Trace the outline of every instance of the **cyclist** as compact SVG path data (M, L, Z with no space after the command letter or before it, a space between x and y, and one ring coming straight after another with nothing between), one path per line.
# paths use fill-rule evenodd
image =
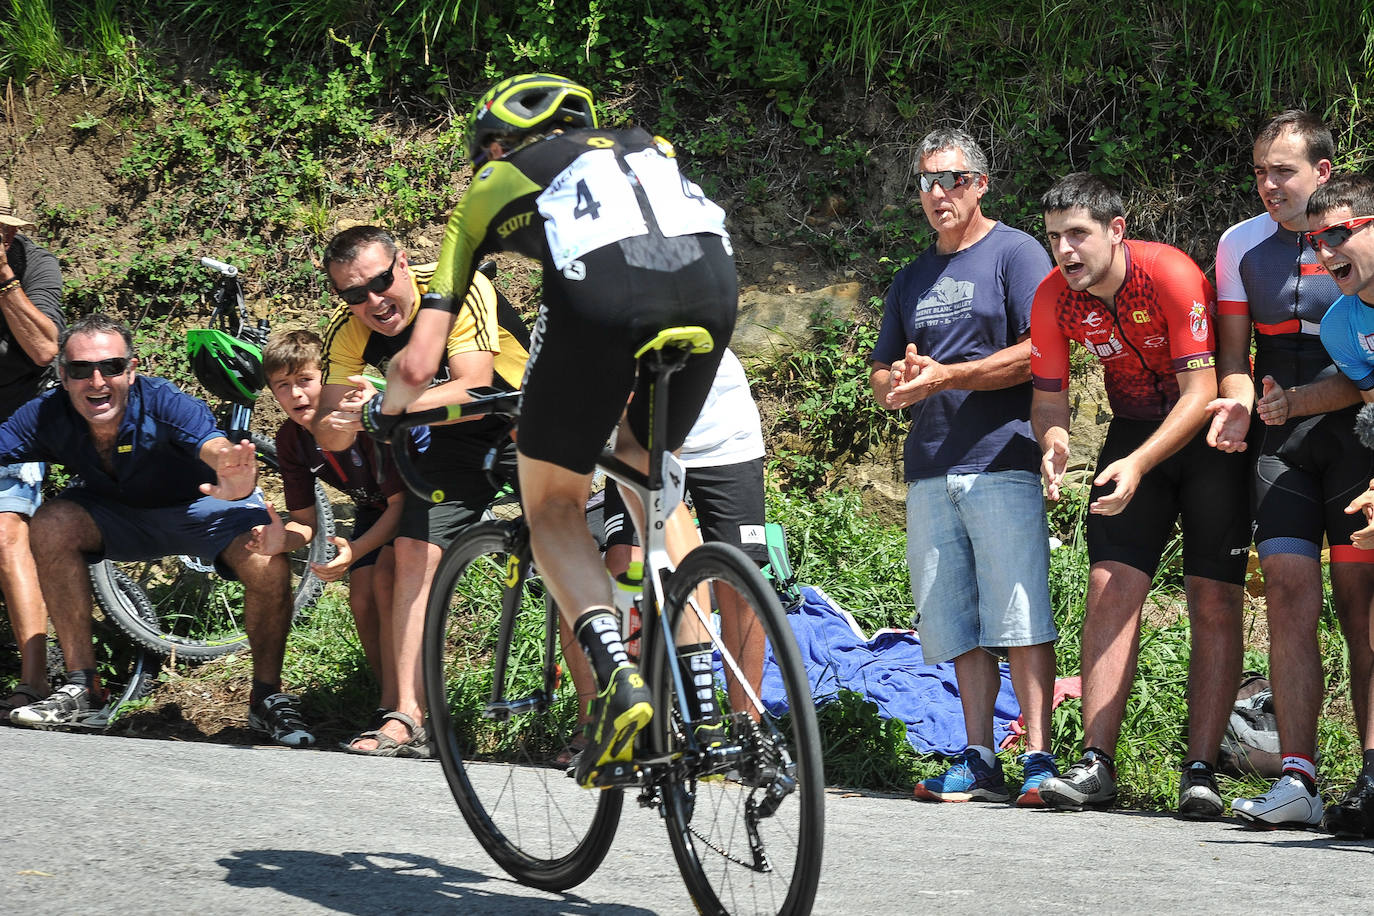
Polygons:
M518 443L520 488L536 562L593 669L599 689L588 749L579 760L575 778L586 787L614 777L632 754L633 737L653 716L650 693L620 639L609 582L584 515L595 459L624 412L627 418L617 438L616 455L645 470L650 399L645 378L636 379L636 350L666 327L705 326L716 343L710 352L692 355L672 380L672 414L668 422L668 448L680 447L703 405L734 325L738 288L723 210L680 174L671 145L639 128L600 130L590 90L558 75L528 74L507 79L486 92L469 119L468 149L477 172L449 220L434 281L423 299L411 341L391 362L384 401L369 401L366 422L386 433L385 414L399 414L422 392L454 318L449 313L472 277L478 256L501 249L538 259L543 267L544 300L534 331L523 391ZM685 507L678 505L667 528L668 551L676 561L699 540ZM714 711L704 707L695 712L709 719Z

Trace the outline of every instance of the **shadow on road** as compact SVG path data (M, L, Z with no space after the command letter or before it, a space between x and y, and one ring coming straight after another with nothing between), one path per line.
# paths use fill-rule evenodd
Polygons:
M237 850L217 863L228 871L224 881L232 886L244 888L270 888L343 913L416 912L450 911L456 906L464 912L515 912L537 916L554 916L558 914L614 914L618 916L652 916L652 911L633 906L594 904L574 896L550 894L541 900L538 890L509 895L501 887L514 884L508 879L491 877L475 871L444 865L430 857L404 853L354 852L338 855L287 849Z

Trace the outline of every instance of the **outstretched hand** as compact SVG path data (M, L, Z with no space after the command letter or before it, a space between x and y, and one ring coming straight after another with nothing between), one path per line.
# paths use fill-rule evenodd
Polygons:
M1256 406L1260 418L1268 425L1281 425L1291 420L1291 406L1288 396L1288 392L1274 380L1272 376L1266 376L1262 379L1263 393Z
M245 498L252 493L256 485L257 472L256 447L245 438L238 443L222 447L215 455L214 471L217 479L216 483L205 483L200 485L200 490L203 494L219 499L231 501Z
M269 522L264 525L258 525L251 529L250 536L246 546L250 552L266 556L275 556L287 551L287 533L284 521L276 511L272 503L268 501L265 506L269 516Z
M1095 487L1102 487L1111 482L1115 482L1115 487L1111 492L1101 494L1089 504L1089 511L1094 514L1110 516L1119 514L1126 508L1134 496L1142 475L1129 458L1123 458L1111 463L1098 474L1093 483Z

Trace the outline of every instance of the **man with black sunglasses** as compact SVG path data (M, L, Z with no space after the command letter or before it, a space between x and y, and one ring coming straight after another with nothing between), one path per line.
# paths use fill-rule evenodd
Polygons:
M1362 403L1359 439L1362 452L1370 449L1370 415L1374 406L1374 343L1374 209L1374 179L1361 175L1337 175L1312 194L1306 211L1314 231L1307 233L1320 261L1342 293L1321 320L1321 340L1339 368L1359 390ZM1357 719L1362 739L1363 756L1361 771L1355 783L1340 802L1325 809L1323 827L1337 835L1374 837L1374 711L1366 698L1362 719ZM1374 480L1345 510L1354 521L1365 525L1350 536L1356 549L1374 550ZM1362 685L1356 682L1352 663L1351 695L1374 693L1374 672ZM1365 627L1374 627L1374 606L1365 613Z
M482 466L488 452L497 447L496 471L510 480L515 477L515 447L500 419L486 418L433 429L429 448L416 462L424 479L444 481L447 502L435 506L407 492L396 541L391 642L397 664L383 673L399 706L373 737L360 737L346 747L354 753L416 757L428 754L420 663L422 625L431 579L444 548L485 510L494 495L494 485ZM348 450L360 428L360 411L371 391L357 382L367 366L383 369L409 342L423 293L427 291L436 265L416 265L386 230L364 224L341 231L328 243L322 260L333 289L345 303L330 318L324 333L323 386L313 432L320 447L333 451ZM495 387L512 391L520 386L528 356L529 334L512 304L478 271L459 303L457 317L438 362L430 368L430 385L417 401L417 409L466 401L468 388Z
M15 212L7 184L0 178L0 422L52 382L51 366L65 322L61 304L62 280L57 258L20 232L35 225ZM21 653L21 678L10 693L0 700L0 721L7 722L12 709L40 699L48 693L46 638L47 620L29 542L29 519L41 502L41 483L45 469L41 463L27 462L0 467L0 587L3 591L14 636Z
M1254 541L1264 579L1270 643L1270 674L1277 714L1283 773L1267 794L1231 802L1238 816L1265 826L1318 824L1323 808L1316 787L1316 738L1324 687L1317 632L1323 606L1322 547L1329 543L1333 603L1350 652L1352 700L1357 720L1363 723L1369 704L1366 686L1374 666L1367 612L1374 594L1374 551L1357 548L1351 539L1360 522L1341 511L1374 475L1374 456L1355 442L1353 428L1360 394L1336 368L1318 336L1323 314L1341 293L1307 236L1309 200L1329 181L1335 151L1333 137L1319 117L1296 109L1276 116L1260 130L1253 148L1254 176L1266 212L1227 229L1217 249L1219 398L1208 407L1214 414L1207 441L1221 450L1250 454ZM1253 328L1253 377L1250 360Z
M973 138L959 130L937 130L924 137L918 155L920 201L936 241L893 279L871 362L870 385L881 406L907 411L912 421L903 456L907 483L908 561L922 648L927 663L953 660L969 744L945 774L918 783L913 794L924 801L1007 801L1010 796L994 741L994 708L1002 685L996 653L1005 651L1028 734L1017 804L1040 805L1038 785L1058 772L1051 750L1050 720L1056 637L1048 590L1048 537L1039 474L1039 452L1030 430L1030 313L1035 290L1051 263L1034 237L983 215L980 202L988 187L988 158Z
M205 404L166 380L137 374L129 327L97 313L74 322L63 335L58 363L62 386L24 404L0 428L0 461L37 460L61 463L74 477L72 485L40 507L33 518L31 536L44 599L68 665L66 683L48 698L16 708L8 716L13 724L39 728L87 724L105 705L91 639L92 594L86 564L97 559L144 560L179 554L213 558L219 571L243 583L245 624L252 654L253 676L248 723L283 746L312 746L315 739L299 715L296 698L281 691L280 675L292 610L288 563L284 556L264 557L247 549L253 528L269 521L263 496L256 488L256 456L251 442L230 443Z

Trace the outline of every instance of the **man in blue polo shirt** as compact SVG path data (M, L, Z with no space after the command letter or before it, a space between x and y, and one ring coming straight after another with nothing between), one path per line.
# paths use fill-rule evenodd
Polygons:
M45 602L69 669L66 684L49 698L11 711L13 724L40 728L84 723L104 706L91 639L92 594L86 567L91 559L142 560L182 553L215 557L217 566L243 582L245 620L254 666L249 725L287 746L309 746L315 741L296 709L296 698L280 692L280 673L292 607L286 556L263 557L246 549L253 527L269 522L261 491L256 490L256 452L250 443L231 444L204 403L183 393L167 380L136 375L131 332L124 324L95 314L72 324L61 338L58 367L62 386L24 404L0 428L0 462L45 461L63 464L75 479L68 489L42 506L31 522L31 541Z

